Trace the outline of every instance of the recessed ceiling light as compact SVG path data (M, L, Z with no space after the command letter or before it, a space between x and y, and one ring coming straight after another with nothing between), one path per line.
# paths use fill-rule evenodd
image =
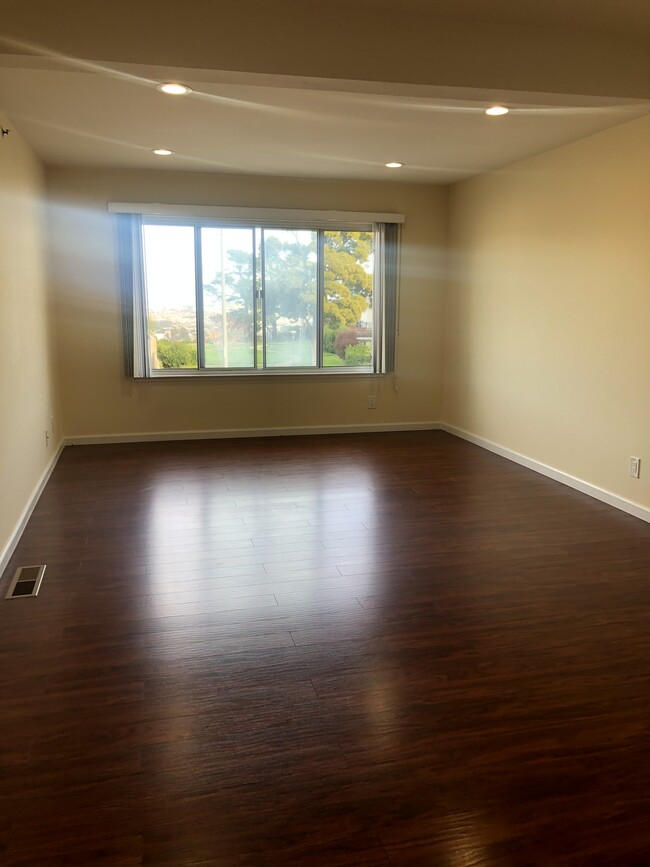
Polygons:
M387 168L399 168L403 167L404 164L400 162L394 161L392 162L388 162L385 164Z
M495 105L485 110L485 114L489 116L501 116L505 115L509 113L509 109L505 106Z
M158 90L164 93L174 95L183 95L193 92L190 87L177 83L170 82L157 85Z
M168 149L162 148L156 148L158 149L153 149L153 154L160 156L168 156L173 154L174 152Z

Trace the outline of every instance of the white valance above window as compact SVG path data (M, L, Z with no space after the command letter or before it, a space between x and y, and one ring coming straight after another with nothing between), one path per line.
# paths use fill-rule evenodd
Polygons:
M392 213L261 208L208 206L204 205L178 205L170 204L109 202L108 207L109 212L120 214L136 214L146 217L175 217L193 219L199 218L244 226L271 225L278 228L285 227L339 227L343 226L369 230L373 225L383 223L402 224L405 220L404 214Z

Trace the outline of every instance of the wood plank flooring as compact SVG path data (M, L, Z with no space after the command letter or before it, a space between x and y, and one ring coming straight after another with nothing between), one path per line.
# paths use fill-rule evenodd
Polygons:
M41 498L0 587L3 598L15 566L48 563L39 597L0 602L0 862L4 865L316 865L430 865L434 867L650 865L650 526L442 432L67 447Z

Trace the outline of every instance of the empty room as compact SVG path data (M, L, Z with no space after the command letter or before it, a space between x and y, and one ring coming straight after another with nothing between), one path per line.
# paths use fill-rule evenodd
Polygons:
M650 338L650 6L637 0L496 0L245 0L226 2L0 0L0 697L0 863L4 865L108 865L536 867L650 864Z

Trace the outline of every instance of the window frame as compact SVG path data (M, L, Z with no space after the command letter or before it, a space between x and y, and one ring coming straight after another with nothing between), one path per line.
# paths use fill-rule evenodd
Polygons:
M118 242L124 328L125 370L128 377L150 380L212 378L347 376L378 377L394 372L394 352L399 329L395 318L398 307L400 224L404 222L404 215L325 211L293 211L277 209L223 208L208 206L157 205L145 206L132 203L109 203L108 210L123 219L131 217L134 223L118 222ZM225 368L205 367L203 339L204 332L201 229L205 227L262 230L303 230L317 233L317 259L316 366L259 367L257 359L257 333L254 329L254 367ZM146 346L148 339L148 311L144 261L144 228L148 225L188 226L194 229L194 267L197 368L151 368ZM372 364L364 367L323 366L324 307L325 293L324 239L326 231L372 232L373 236L373 329ZM392 319L387 315L385 292L387 264L383 230L395 229L393 240L394 268L392 280ZM258 292L264 290L262 268L260 286L255 286L257 275L257 234L254 230L253 239L254 285L254 305L253 328L258 327L257 308ZM137 356L145 341L144 364ZM266 333L262 323L262 344L266 346ZM390 324L393 334L389 337L384 333Z

